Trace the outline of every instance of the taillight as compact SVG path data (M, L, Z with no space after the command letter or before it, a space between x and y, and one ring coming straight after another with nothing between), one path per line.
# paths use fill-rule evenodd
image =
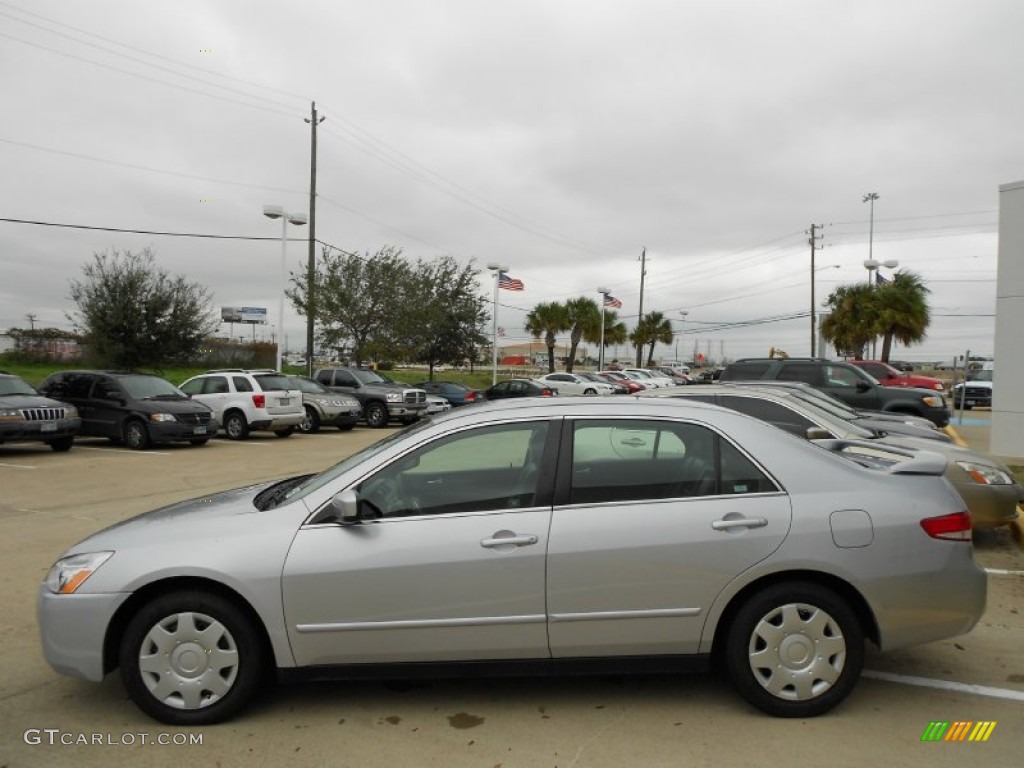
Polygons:
M477 396L475 392L470 391L466 393L465 400L467 402L474 402Z
M540 396L544 397L553 396L554 394L553 390L552 390L548 388L543 388L541 392Z
M252 397L253 403L256 408L261 408L261 409L265 407L265 394L253 394Z
M971 541L971 517L969 511L964 511L936 517L927 518L920 521L920 525L931 538L958 541Z

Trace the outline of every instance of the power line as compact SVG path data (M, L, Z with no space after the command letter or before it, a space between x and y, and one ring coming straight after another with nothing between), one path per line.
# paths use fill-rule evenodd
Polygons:
M280 242L281 237L261 237L199 233L160 231L75 224L60 223L4 217L0 217L0 222L52 227L99 231L174 237L254 241L275 241ZM299 242L307 242L309 238L287 238L288 241Z

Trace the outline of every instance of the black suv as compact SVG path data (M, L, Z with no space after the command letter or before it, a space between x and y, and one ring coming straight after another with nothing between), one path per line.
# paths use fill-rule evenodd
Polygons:
M20 377L6 372L0 372L0 444L7 442L42 441L58 452L68 451L73 445L73 437L79 430L81 422L75 407L43 396Z
M944 397L940 393L925 389L882 386L867 373L856 366L846 363L814 358L748 358L729 363L720 376L721 382L736 381L776 380L802 382L827 393L857 409L907 413L925 417L940 427L945 427L950 421L950 412Z
M218 424L210 408L192 399L169 382L155 375L96 371L65 371L52 374L39 387L44 394L71 403L77 408L82 420L80 435L106 437L116 442L124 442L130 449L141 450L153 444L187 440L193 445L203 445L217 432Z

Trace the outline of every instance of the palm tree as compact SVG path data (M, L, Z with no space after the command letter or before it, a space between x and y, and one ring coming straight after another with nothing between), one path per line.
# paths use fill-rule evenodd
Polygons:
M926 298L930 291L917 274L910 272L900 272L895 274L891 282L876 287L878 311L878 331L883 337L881 361L888 362L894 338L905 346L923 341L930 321L930 313Z
M629 336L625 324L618 320L618 315L616 311L606 309L604 315L605 326L604 333L604 345L606 349L610 346L614 346L624 344L627 340ZM600 345L600 331L596 342Z
M585 297L581 297L567 302L565 307L570 325L570 350L566 367L567 372L572 372L578 347L581 340L585 340L589 343L600 344L601 316L600 308L595 300Z
M536 340L544 336L548 352L548 363L549 373L553 373L555 369L555 357L554 353L557 334L572 328L566 307L557 302L540 303L527 315L525 328Z
M830 313L821 321L821 335L834 346L839 354L853 357L858 360L863 359L863 351L867 345L877 334L877 310L875 305L877 296L871 285L866 283L857 283L849 285L840 286L831 293L825 303Z
M639 352L643 346L648 346L648 353L647 366L650 367L653 363L654 349L657 343L671 344L674 337L671 322L660 312L651 312L643 317L630 337Z

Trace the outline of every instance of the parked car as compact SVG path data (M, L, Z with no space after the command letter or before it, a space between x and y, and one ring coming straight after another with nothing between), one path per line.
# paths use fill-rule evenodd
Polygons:
M945 384L939 379L921 375L913 375L882 361L862 360L849 360L850 364L858 367L867 372L884 386L909 387L914 387L940 391L945 391Z
M674 397L696 396L705 402L732 409L767 422L795 435L832 445L832 441L850 442L850 452L866 454L888 453L892 448L941 454L949 461L944 474L967 504L975 528L991 528L1012 524L1018 517L1017 505L1024 502L1024 487L1017 483L1012 472L1002 463L991 457L966 447L900 434L871 431L835 416L817 405L800 398L794 391L775 387L740 386L722 384L698 388L680 388L664 394Z
M452 404L442 396L427 394L427 408L426 415L433 415L446 413L452 409Z
M78 436L105 437L135 450L143 450L153 445L185 440L193 445L204 445L218 430L218 419L210 408L200 402L193 401L188 395L163 378L148 374L79 370L55 372L45 379L40 388L45 395L74 405L82 419Z
M252 430L268 430L283 438L289 437L306 417L302 393L285 374L272 370L217 369L189 378L180 388L195 400L207 405L214 411L228 438L235 440L246 439Z
M436 395L444 398L454 407L480 402L484 400L483 392L460 383L448 381L425 381L415 385L416 387L424 390L429 395Z
M961 407L965 410L969 410L975 407L992 407L994 376L994 369L990 367L978 371L965 383L961 381L951 388L950 395L951 404L955 408Z
M614 394L614 387L606 382L589 380L575 373L555 372L538 377L537 381L556 390L562 395L609 395Z
M610 385L612 388L612 394L628 394L631 390L623 381L619 381L611 377L595 372L582 371L575 374L585 380Z
M551 673L563 669L671 671L716 657L742 697L771 715L805 718L825 713L847 698L863 670L865 639L884 651L945 639L970 631L985 610L987 576L973 559L969 515L941 476L946 461L932 453L886 464L834 453L730 410L655 398L530 398L460 409L398 432L320 473L261 483L148 512L90 536L61 555L40 585L37 606L44 657L57 672L99 683L117 666L128 694L147 715L174 726L196 726L230 719L255 697L270 675L295 680L387 674L485 674L502 669Z
M688 371L684 372L680 369L676 369L664 366L649 369L653 374L663 376L671 380L677 386L693 384L693 380Z
M358 400L348 395L333 393L312 379L302 376L288 376L291 386L301 392L305 417L297 426L301 432L310 434L318 432L322 426L334 426L343 431L351 430L362 417L362 409Z
M941 392L916 388L883 387L870 374L854 365L817 358L748 358L729 363L722 372L720 381L770 380L800 381L826 392L854 408L913 414L927 418L941 428L949 424L950 410Z
M648 388L641 382L627 375L620 370L608 370L598 372L598 375L608 379L613 383L619 383L625 387L630 395L640 391L643 391Z
M422 389L392 382L374 371L356 368L337 367L317 369L313 378L331 391L349 394L358 399L362 406L367 425L372 428L386 427L390 419L398 419L404 424L410 424L427 414L427 393Z
M57 452L69 451L72 446L74 435L80 430L81 420L75 406L44 396L20 377L6 372L0 372L0 443L41 441Z
M648 389L653 388L663 388L675 386L675 382L662 374L645 369L639 368L627 367L622 370L626 375L639 381L645 385Z
M493 400L524 397L550 397L558 395L557 390L537 380L527 379L510 379L497 383L485 391L486 400Z

